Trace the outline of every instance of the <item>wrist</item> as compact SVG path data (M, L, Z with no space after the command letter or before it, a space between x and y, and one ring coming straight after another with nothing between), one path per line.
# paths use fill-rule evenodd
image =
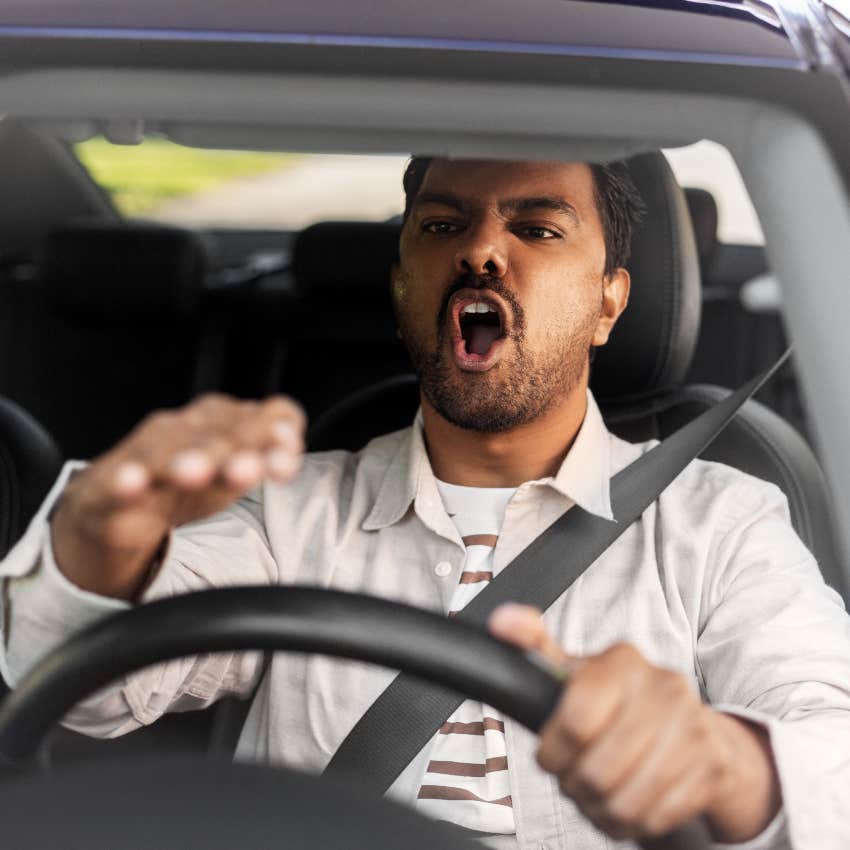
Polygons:
M779 780L767 730L762 726L725 713L713 712L714 721L720 740L724 742L722 749L728 755L720 771L723 778L716 797L706 811L706 822L713 839L720 842L735 843L751 840L760 834L770 823L779 811L782 804Z
M125 548L112 547L83 522L77 520L75 508L63 498L59 503L50 521L51 546L56 566L65 578L80 589L103 596L135 602L149 583L160 562L161 555L168 538L164 536L149 547Z

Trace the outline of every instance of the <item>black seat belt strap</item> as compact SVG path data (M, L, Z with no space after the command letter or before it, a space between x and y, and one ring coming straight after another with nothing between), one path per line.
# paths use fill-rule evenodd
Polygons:
M786 352L773 366L669 436L611 479L611 503L616 522L597 517L575 506L560 517L512 561L457 615L457 619L483 627L495 607L507 601L529 604L545 610L656 500L665 488L711 443L745 402L772 376L791 352ZM383 794L464 700L463 696L400 673L363 715L340 746L325 770L326 775L355 775L358 783Z

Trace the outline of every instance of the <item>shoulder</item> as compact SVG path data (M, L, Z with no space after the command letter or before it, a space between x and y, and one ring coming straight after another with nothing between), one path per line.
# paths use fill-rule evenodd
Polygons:
M698 524L703 528L710 524L716 533L721 534L742 523L768 513L778 517L790 527L790 517L786 495L776 485L724 463L699 459L693 459L658 498L659 508L663 511L676 513L684 523ZM619 471L660 444L655 440L639 443L630 443L610 434L612 471Z

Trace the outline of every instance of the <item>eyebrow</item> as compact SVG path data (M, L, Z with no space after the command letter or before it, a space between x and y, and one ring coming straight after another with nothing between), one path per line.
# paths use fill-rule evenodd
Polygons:
M521 213L541 209L564 214L573 219L577 225L580 221L578 213L574 207L562 198L553 196L538 196L508 199L499 203L499 212Z
M573 219L576 224L580 223L580 218L575 208L562 198L554 196L514 197L499 202L498 206L501 213L521 213L542 209L566 215ZM415 198L414 205L432 204L446 206L461 212L467 212L469 205L464 199L451 193L433 192L422 192Z

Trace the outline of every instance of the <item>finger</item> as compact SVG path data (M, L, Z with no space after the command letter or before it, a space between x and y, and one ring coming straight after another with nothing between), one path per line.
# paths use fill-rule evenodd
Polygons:
M300 468L305 447L304 438L306 419L300 407L290 399L283 397L275 397L263 402L257 414L240 425L235 436L236 442L240 445L261 451L265 472L271 479L281 482L289 481Z
M651 805L642 819L641 828L641 835L654 837L666 834L693 820L702 814L710 804L713 785L712 767L698 762L691 765L687 772L676 779Z
M500 606L493 611L488 620L488 628L493 636L510 643L526 651L535 653L557 668L571 669L575 659L564 651L551 636L545 627L540 610L531 606L509 603Z
M576 802L598 803L620 786L637 766L649 750L657 734L657 725L660 707L652 701L632 701L626 700L602 734L577 755L572 770L561 777L561 789Z
M685 713L681 710L668 718L667 722L660 727L654 742L646 755L620 786L609 796L606 807L611 817L626 822L636 822L665 791L685 776L694 763L704 759L705 754L694 747L691 735L692 728Z
M554 712L541 731L537 758L541 767L557 776L561 780L573 771L579 754L593 743L614 721L623 706L624 694L619 682L605 675L596 658L578 671L571 680Z

